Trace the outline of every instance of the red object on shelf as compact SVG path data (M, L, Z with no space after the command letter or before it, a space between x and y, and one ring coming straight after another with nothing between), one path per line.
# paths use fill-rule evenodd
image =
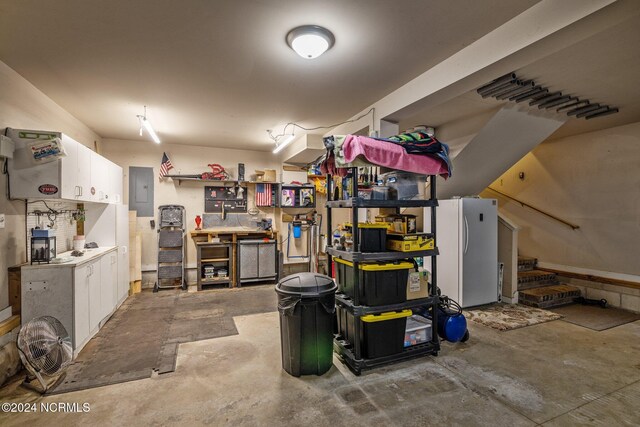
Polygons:
M201 230L200 224L201 226L202 219L198 214L195 218L196 228L194 229L199 230Z

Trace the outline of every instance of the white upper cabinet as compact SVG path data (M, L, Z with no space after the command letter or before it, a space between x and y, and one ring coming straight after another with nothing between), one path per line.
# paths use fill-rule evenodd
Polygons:
M80 195L79 195L78 199L84 201L90 201L91 173L91 154L93 151L81 144L77 143L78 149L78 162L77 166L78 172L76 184L79 190Z
M91 152L90 161L91 166L90 187L90 192L89 201L106 202L105 194L108 183L108 177L107 160L95 152Z
M123 169L119 166L114 163L109 162L109 173L108 202L114 204L122 204L123 184Z
M13 159L9 161L8 168L10 180L10 192L12 198L33 199L64 199L68 200L120 204L122 197L122 188L123 182L122 169L105 158L67 136L57 132L49 132L29 131L10 129L9 134L16 144L16 151ZM31 145L40 140L31 136L38 135L42 138L50 137L60 139L65 153L61 158L40 164L35 163L31 150Z

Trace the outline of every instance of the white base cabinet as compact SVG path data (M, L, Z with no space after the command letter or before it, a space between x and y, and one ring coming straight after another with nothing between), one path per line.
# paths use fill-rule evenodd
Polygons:
M78 260L71 264L45 265L31 265L23 266L21 275L22 287L22 325L34 318L47 315L59 319L71 337L75 357L112 314L125 298L119 298L118 247L97 249L88 259Z

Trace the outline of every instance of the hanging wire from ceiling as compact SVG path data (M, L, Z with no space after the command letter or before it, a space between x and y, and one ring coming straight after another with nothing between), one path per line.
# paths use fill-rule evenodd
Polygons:
M372 114L372 120L375 113L375 107L371 107L368 111L353 119L334 124L323 126L319 126L308 128L300 125L294 122L289 122L285 124L281 134L274 135L272 130L267 130L268 135L274 142L278 143L279 139L285 136L292 135L286 132L288 127L298 128L307 131L312 131L322 129L330 129L344 124L351 123L355 122L365 117L370 114Z

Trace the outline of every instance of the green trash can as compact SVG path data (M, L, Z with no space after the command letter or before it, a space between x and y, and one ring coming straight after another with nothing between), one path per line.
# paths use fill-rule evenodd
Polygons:
M278 306L280 321L282 365L285 371L294 376L308 375L312 374L321 375L328 371L332 366L333 354L333 338L336 286L332 278L319 274L306 272L287 276L278 283L275 289L278 295Z

